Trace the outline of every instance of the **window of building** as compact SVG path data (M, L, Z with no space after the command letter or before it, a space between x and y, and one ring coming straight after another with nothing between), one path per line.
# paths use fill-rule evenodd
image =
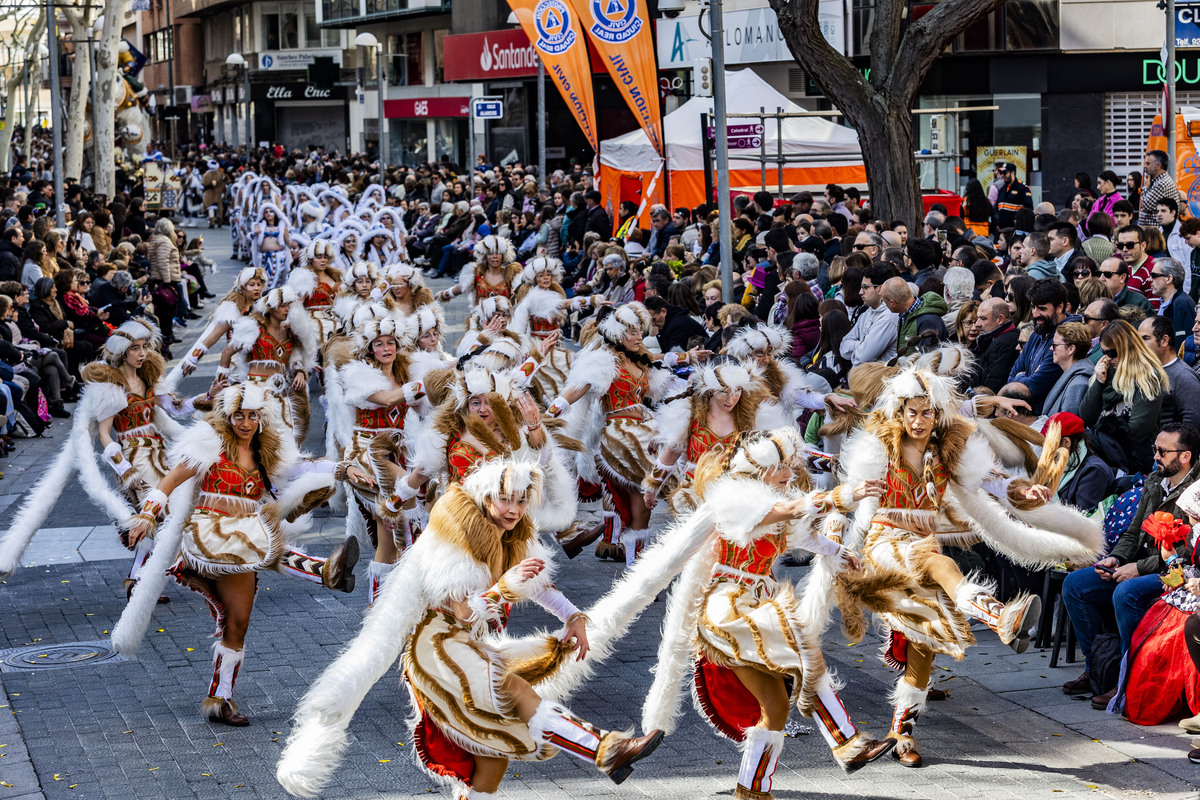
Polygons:
M274 51L280 49L280 44L279 27L280 17L279 13L275 12L267 13L265 10L261 17L261 49L265 51Z
M1154 118L1160 111L1161 93L1157 91L1145 92L1109 93L1105 95L1104 158L1105 168L1112 170L1123 176L1132 171L1141 171L1149 132ZM1176 105L1196 105L1200 100L1200 92L1177 92Z
M169 34L169 29L164 28L147 36L146 55L150 62L155 63L169 60L171 57L171 38Z
M314 6L307 6L302 3L265 3L260 6L261 46L263 50L287 50L337 47L341 44L338 30L322 30L318 27ZM345 3L350 13L357 14L357 7L351 9L347 0L335 0ZM326 7L326 19L331 19L327 2Z
M395 35L389 37L387 49L388 56L386 60L388 73L386 79L390 85L424 85L422 36L420 32Z
M1057 49L1060 40L1059 0L1009 0L1001 8L991 12L968 28L951 43L948 52L1010 52L1034 50ZM876 0L851 0L850 11L852 34L852 55L868 56L870 37L872 32ZM907 22L912 23L931 11L939 0L908 0Z

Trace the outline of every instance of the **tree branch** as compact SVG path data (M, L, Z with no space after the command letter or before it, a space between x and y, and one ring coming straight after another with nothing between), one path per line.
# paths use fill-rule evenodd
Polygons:
M1005 0L941 0L922 18L909 25L900 44L887 87L887 94L904 103L906 108L911 106L929 69L953 39L971 25L1004 4Z
M870 83L878 89L884 87L891 75L900 41L902 22L906 5L905 0L878 0L875 5L869 45L871 61Z
M875 91L858 70L854 68L846 57L836 51L823 36L819 23L819 0L768 0L778 16L780 29L794 57L828 97L845 94L843 91L832 92L830 87L853 88L865 102Z

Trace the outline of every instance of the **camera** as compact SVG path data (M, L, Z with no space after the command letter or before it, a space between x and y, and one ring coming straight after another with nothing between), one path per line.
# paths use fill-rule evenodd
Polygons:
M674 19L679 17L686 5L686 0L660 0L658 4L658 9L663 17Z

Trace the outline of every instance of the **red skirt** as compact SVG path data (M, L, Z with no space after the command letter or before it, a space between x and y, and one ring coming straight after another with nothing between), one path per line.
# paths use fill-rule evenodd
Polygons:
M1133 636L1129 659L1128 678L1125 691L1126 703L1125 713L1129 720L1139 725L1156 725L1178 717L1200 711L1200 676L1188 653L1183 632L1184 623L1189 616L1159 599L1146 613Z

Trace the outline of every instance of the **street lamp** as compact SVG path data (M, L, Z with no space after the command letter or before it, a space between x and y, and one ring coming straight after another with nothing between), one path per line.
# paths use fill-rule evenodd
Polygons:
M250 92L249 65L240 53L234 52L227 56L225 63L230 66L241 69L243 73L244 85L245 123L246 153L249 159L252 143L252 125L250 113ZM236 121L233 128L236 148Z
M385 120L384 111L384 83L383 50L382 45L374 34L365 31L355 36L355 47L375 48L377 59L377 95L378 133L378 157L380 172L380 185L385 186L385 174L387 162L384 129Z

